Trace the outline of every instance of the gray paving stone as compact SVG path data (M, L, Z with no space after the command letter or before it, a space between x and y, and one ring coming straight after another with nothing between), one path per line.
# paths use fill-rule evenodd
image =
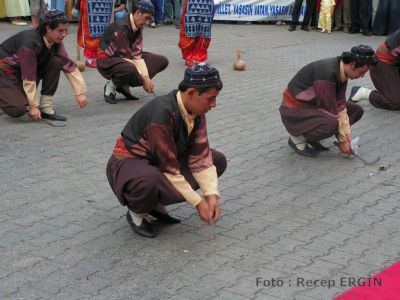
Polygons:
M229 167L220 180L222 219L214 226L203 227L196 210L184 203L169 207L172 214L182 219L182 224L169 226L153 221L158 235L157 239L145 239L134 234L125 219L126 207L121 207L108 184L104 169L116 139L128 119L153 97L139 87L131 90L142 99L135 102L122 101L112 106L104 102L102 92L105 81L95 69L88 69L83 73L88 87L89 107L77 111L67 79L62 74L55 98L56 110L68 117L65 128L54 128L43 122L31 122L28 117L13 119L4 114L0 114L0 162L1 168L0 197L0 299L61 299L321 299L330 298L347 290L349 286L337 286L329 290L319 287L272 289L256 287L256 278L280 278L287 281L301 275L311 279L369 276L387 267L399 259L400 204L398 198L400 149L399 114L374 108L367 102L360 103L365 111L363 119L352 127L353 135L361 138L360 155L369 159L381 155L381 162L372 166L365 166L357 159L346 159L333 145L333 137L322 142L332 149L312 159L298 156L287 145L287 134L281 122L278 110L283 91L293 74L307 63L317 59L338 55L352 46L366 42L364 36L339 33L328 36L300 31L288 34L287 27L264 25L214 24L208 62L218 68L224 83L216 108L207 116L210 145L226 154ZM179 83L185 68L176 44L178 33L172 26L163 26L153 30L145 28L145 50L168 56L170 64L167 69L154 78L157 96L167 93ZM76 57L76 24L71 24L65 44L72 57ZM247 65L245 72L234 72L231 67L238 47ZM20 29L4 22L0 22L0 42ZM356 85L373 87L368 75L361 79L349 82L347 90ZM371 36L367 42L374 48L383 41L382 37ZM381 165L387 167L387 171L378 171Z

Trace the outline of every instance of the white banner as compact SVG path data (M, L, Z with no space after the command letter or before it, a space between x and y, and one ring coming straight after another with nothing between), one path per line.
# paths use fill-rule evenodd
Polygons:
M264 21L283 20L287 21L291 20L291 17L294 4L294 0L214 0L215 6L215 11L214 20L241 21ZM305 10L305 6L302 6L300 16L300 21L303 18Z

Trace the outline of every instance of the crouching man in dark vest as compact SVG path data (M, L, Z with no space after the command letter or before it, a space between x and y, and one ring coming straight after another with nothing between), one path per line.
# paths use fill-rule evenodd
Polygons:
M85 95L86 87L84 80L76 65L69 57L63 45L63 40L68 32L67 18L64 13L58 10L54 10L43 16L40 20L39 27L35 30L24 30L5 40L0 46L0 108L7 114L16 118L28 114L34 121L42 118L64 122L66 118L56 113L53 107L53 96L57 90L61 71L65 74L74 91L76 101L79 108L87 106L87 99ZM37 92L37 85L42 81L40 98Z
M340 152L351 154L350 143L352 139L351 130L351 125L360 120L363 114L362 107L346 100L346 92L348 79L355 79L363 77L377 60L371 47L365 45L361 45L352 48L350 52L343 52L341 56L329 58L313 62L305 66L292 78L283 94L283 99L279 110L284 125L289 134L288 144L297 153L304 156L315 157L319 152L330 150L319 142L335 135L338 139Z
M166 95L157 97L145 105L131 117L117 140L113 153L107 165L107 176L111 187L121 204L128 206L127 219L135 233L147 237L156 237L148 215L167 223L177 223L181 221L174 218L167 213L165 206L185 201L197 209L200 218L211 224L217 222L220 217L218 178L225 171L227 162L223 154L210 148L207 135L205 114L216 106L216 99L223 85L217 70L206 64L199 64L185 70L183 81L179 84L179 88ZM202 191L202 196L195 192L199 187Z

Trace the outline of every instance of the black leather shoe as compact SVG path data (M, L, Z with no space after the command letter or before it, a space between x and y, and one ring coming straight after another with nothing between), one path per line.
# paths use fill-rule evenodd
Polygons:
M348 100L352 102L357 102L359 101L353 100L353 98L354 96L360 88L360 86L356 86L352 87L350 95Z
M310 32L310 28L307 26L303 26L302 25L301 30L305 31Z
M136 97L129 92L125 90L122 88L116 88L116 90L117 92L122 94L127 100L140 100L138 99L140 98Z
M355 34L360 33L360 29L358 28L352 28L350 32L350 34Z
M41 116L44 120L45 119L56 121L64 121L68 120L64 117L58 114L54 111L54 114L49 114L42 112L41 111Z
M361 33L365 36L371 36L371 32L365 31L364 31Z
M130 225L135 233L141 236L150 238L154 238L156 235L150 222L149 222L144 218L143 217L142 223L138 226L135 224L134 224L131 216L129 212L129 210L126 215L127 220Z
M289 146L297 153L300 155L302 155L308 157L316 157L318 153L318 152L312 149L306 144L305 148L302 150L298 149L297 147L289 137L288 142Z
M296 26L294 25L290 25L289 29L287 30L291 32L296 30Z
M313 149L320 152L323 151L328 151L331 149L329 148L324 146L319 142L313 142L307 141L308 144L312 146Z
M159 212L159 211L153 209L153 210L150 211L149 214L150 215L158 219L158 220L168 224L176 224L181 223L181 220L178 219L173 217L168 214Z
M107 95L105 94L106 88L107 83L104 87L104 98L105 102L112 104L116 104L117 102L115 95L112 93L109 94L111 95Z

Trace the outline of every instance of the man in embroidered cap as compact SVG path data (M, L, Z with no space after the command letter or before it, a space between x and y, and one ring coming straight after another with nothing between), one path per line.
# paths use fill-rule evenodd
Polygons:
M319 152L330 150L319 142L336 134L340 151L347 154L351 153L350 143L352 139L350 126L359 120L363 114L363 109L357 104L346 101L346 91L348 79L362 78L377 61L371 46L360 45L352 48L350 52L343 52L341 56L320 60L309 64L304 67L292 78L283 94L283 99L279 110L284 125L289 134L288 144L298 154L311 157L316 156Z
M368 100L374 107L391 110L400 110L400 29L387 38L378 48L376 52L378 59L377 65L372 68L371 67L370 76L376 90L372 90L364 87L356 86L352 88L349 100L356 102L363 100Z
M61 70L65 74L74 91L78 107L82 108L87 105L86 90L85 82L75 63L69 58L62 41L66 37L68 28L67 19L64 12L55 10L42 17L36 30L24 30L5 40L0 46L0 108L7 114L16 118L28 114L34 121L42 118L64 122L66 118L56 113L53 107L53 96L57 89ZM41 95L39 99L37 91L37 85L42 80Z
M181 222L167 213L164 206L185 201L197 209L200 218L211 224L217 222L220 216L218 182L217 178L226 170L226 159L223 154L210 148L207 135L205 114L216 106L216 99L223 86L218 71L207 64L202 64L186 69L183 81L179 84L179 88L166 95L157 97L145 105L128 121L116 143L113 153L107 165L107 176L111 187L121 204L128 206L127 219L135 233L147 237L156 237L148 216L150 215L163 222L171 224ZM202 191L202 197L194 191L199 187Z
M100 44L97 55L97 67L100 74L108 80L104 88L104 98L106 102L113 104L117 104L116 93L120 93L128 100L138 100L138 98L132 95L130 91L130 87L142 86L146 92L151 93L154 91L154 85L151 79L158 73L164 70L168 65L168 61L166 57L148 52L143 52L143 26L151 21L154 14L154 7L150 0L137 0L133 5L132 12L123 18L112 23L106 30L104 34L100 39Z

